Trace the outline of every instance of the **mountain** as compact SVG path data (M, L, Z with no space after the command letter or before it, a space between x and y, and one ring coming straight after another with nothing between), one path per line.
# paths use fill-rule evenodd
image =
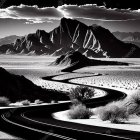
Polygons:
M113 32L113 35L119 39L119 40L126 41L133 41L140 42L140 32L120 32L116 31L118 32Z
M10 99L11 102L15 102L20 100L29 99L30 101L34 101L36 99L40 99L44 101L50 101L55 99L63 100L70 99L67 96L62 93L60 95L60 91L57 95L57 92L55 90L51 90L43 89L40 87L34 84L29 80L23 76L15 75L10 73L4 69L0 67L0 96L2 97L4 96Z
M120 40L126 42L130 42L140 47L140 32L120 32L116 31L118 32L113 32L113 35Z
M84 24L76 20L69 19L63 18L61 21L60 26L51 32L50 31L51 37L51 39L55 47L53 48L61 48L61 52L65 53L64 54L70 50L71 49L77 50L83 54L89 57L139 57L140 50L137 46L132 44L124 43L116 38L110 31L102 27L97 25L87 26Z
M20 36L12 35L11 36L3 37L5 38L0 38L0 46L6 44L10 44L15 42L17 40L15 39L22 38Z
M9 54L10 53L15 54L13 53L26 54L37 54L35 55L47 54L55 56L61 55L66 53L72 50L78 51L86 56L91 57L96 57L100 58L105 57L120 57L140 57L140 47L139 49L136 45L129 43L125 43L116 38L109 30L97 25L88 26L82 23L77 20L72 19L62 18L59 26L50 32L48 33L43 30L37 30L36 33L26 35L20 39L17 39L14 44L9 44L5 46L0 46L0 52Z
M67 53L68 54L63 55L56 59L56 61L55 61L50 65L64 65L67 67L62 70L64 72L71 72L77 69L79 69L83 67L90 66L106 65L128 65L128 63L119 62L113 61L104 61L92 59L87 58L86 56L81 54L80 52L76 51L71 51Z
M43 30L37 30L36 33L29 34L23 37L17 39L14 43L10 44L8 44L0 46L0 51L1 53L5 53L8 54L6 53L18 54L16 53L21 54L37 54L35 55L48 54L53 53L50 49L53 45L50 40L50 34L46 32Z

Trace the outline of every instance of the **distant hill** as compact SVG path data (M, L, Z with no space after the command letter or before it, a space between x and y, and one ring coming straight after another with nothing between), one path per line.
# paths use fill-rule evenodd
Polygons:
M50 65L63 65L67 66L66 68L61 71L66 72L71 72L75 70L79 69L83 67L90 66L106 65L128 65L128 63L119 62L111 61L103 61L92 59L90 59L80 53L81 52L75 51L71 51L67 53L68 54L63 55L56 59L56 61L55 61Z
M12 35L11 36L3 37L5 38L0 38L0 47L2 45L14 43L17 39L22 38L20 36Z
M62 93L51 90L42 89L41 87L37 86L23 76L15 75L10 73L4 69L0 67L0 96L4 96L10 99L11 102L15 102L20 100L29 99L30 101L34 101L36 99L40 99L48 102L52 100L65 100L70 99L63 93Z
M140 32L113 32L113 35L120 40L125 42L132 43L140 47Z
M125 43L116 38L109 30L97 25L88 26L77 20L72 19L62 18L59 26L50 32L48 34L46 31L42 30L37 30L36 33L29 34L21 38L16 40L14 44L12 44L4 45L0 46L0 53L9 54L26 54L39 55L46 54L55 56L59 56L68 52L72 50L78 51L82 54L86 55L88 57L94 57L99 58L108 57L112 58L129 57L140 57L140 48L137 46L133 44L129 43Z

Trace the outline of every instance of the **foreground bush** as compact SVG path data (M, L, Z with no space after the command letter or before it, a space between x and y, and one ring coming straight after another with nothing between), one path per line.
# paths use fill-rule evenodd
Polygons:
M89 119L92 115L93 114L90 109L86 108L86 106L82 104L77 104L79 105L75 105L71 106L70 111L69 109L68 115L70 119Z
M140 94L139 92L135 92L137 93L134 93L130 96L129 96L123 100L110 103L103 107L100 107L96 109L94 113L99 116L100 119L104 121L109 120L113 123L118 123L122 122L126 120L128 120L129 116L132 115L140 115Z
M98 115L101 120L106 121L108 120L112 123L121 123L129 119L127 118L129 117L127 111L125 107L121 106L117 106L115 102L114 102L112 103L111 103L103 107L100 107L96 109L94 113L97 115Z
M140 92L137 92L131 95L131 96L126 98L125 101L125 105L127 109L128 114L130 115L134 114L139 115L140 113Z
M10 102L8 98L4 97L0 97L0 106L9 106Z
M71 89L69 96L71 100L75 100L75 99L79 101L80 102L84 101L83 100L92 98L95 94L95 90L86 86L78 86L78 87Z

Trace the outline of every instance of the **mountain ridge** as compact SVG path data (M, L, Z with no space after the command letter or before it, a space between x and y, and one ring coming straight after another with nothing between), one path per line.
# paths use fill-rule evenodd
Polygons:
M7 37L0 38L0 46L6 44L14 43L16 40L17 39L22 37L15 35L11 35L9 36L5 36Z
M116 31L118 32L113 32L113 35L120 40L124 42L132 43L138 46L139 48L140 46L140 32L122 32Z

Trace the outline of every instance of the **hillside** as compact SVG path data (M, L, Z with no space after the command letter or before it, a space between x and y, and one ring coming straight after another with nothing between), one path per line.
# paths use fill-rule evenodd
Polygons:
M139 48L140 46L140 32L113 32L113 35L120 40L125 42L132 43L138 46Z
M15 102L20 100L29 99L30 101L34 101L36 99L40 99L44 101L49 102L52 100L65 100L69 99L64 93L58 92L57 92L54 90L50 90L42 89L41 87L37 86L34 84L29 80L23 76L15 75L10 73L4 69L0 67L0 96L4 96L10 99L11 102Z
M80 53L81 52L75 51L71 51L67 53L68 54L63 55L56 59L57 60L50 65L64 65L67 67L62 70L64 72L71 72L75 70L79 69L83 67L90 66L108 65L126 65L127 67L128 63L119 62L115 61L102 61L100 60L90 59Z

